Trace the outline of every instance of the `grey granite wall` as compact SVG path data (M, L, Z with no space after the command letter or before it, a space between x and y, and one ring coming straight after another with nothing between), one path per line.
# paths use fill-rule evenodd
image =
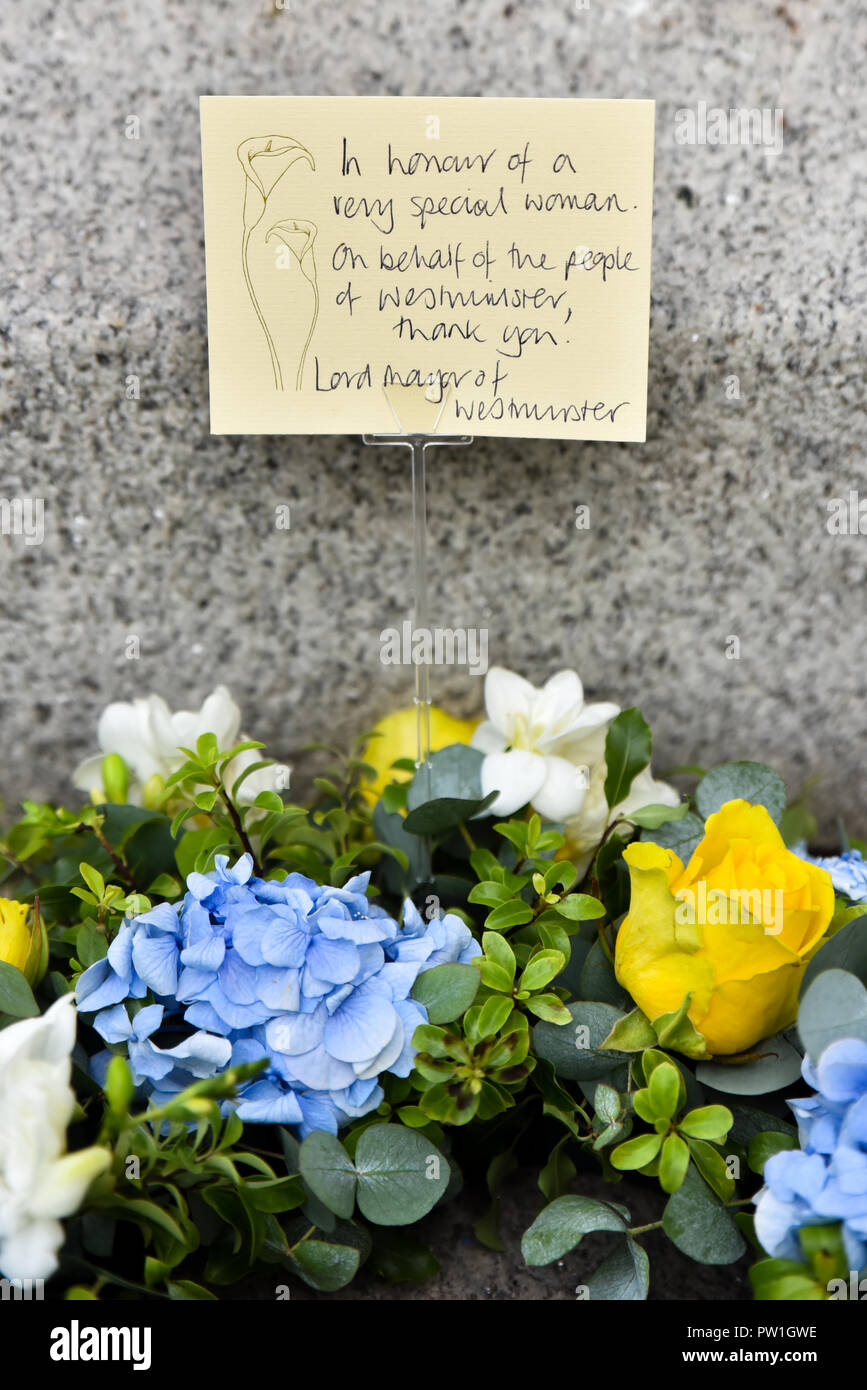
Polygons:
M777 763L794 789L811 772L826 831L840 810L853 833L867 834L864 770L867 536L829 534L827 501L866 489L864 372L865 244L864 85L867 15L859 0L707 1L678 0L442 0L268 5L262 0L33 0L3 9L2 410L0 496L44 499L44 543L0 535L1 793L8 804L24 794L69 794L68 771L93 746L96 717L107 700L159 689L175 704L196 703L220 680L237 694L252 730L284 758L312 737L343 738L410 694L410 674L386 675L379 663L379 630L409 614L411 562L406 465L399 450L366 451L357 438L210 438L198 122L199 93L386 93L656 97L658 109L648 441L645 446L481 441L469 451L438 453L432 474L432 603L440 622L489 627L492 658L540 680L560 665L576 665L591 692L641 706L655 727L658 764L752 756ZM674 113L703 101L710 106L783 108L784 149L677 144ZM435 695L461 713L479 706L481 681L435 673ZM274 530L274 506L291 504L291 531ZM575 530L576 504L590 506L591 530ZM140 139L125 138L127 116L140 118ZM140 660L126 658L128 636L140 638ZM127 377L139 377L140 399L126 399ZM726 658L729 637L740 637L740 659Z

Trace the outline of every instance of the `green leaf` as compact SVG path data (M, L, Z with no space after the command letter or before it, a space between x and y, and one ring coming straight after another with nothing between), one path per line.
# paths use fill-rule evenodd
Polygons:
M530 906L520 898L513 898L492 910L488 915L485 921L485 928L490 931L505 931L515 926L524 925L530 922L533 917L533 912Z
M536 1053L552 1063L558 1076L568 1080L592 1081L609 1075L627 1058L626 1054L601 1048L616 1023L622 1016L618 1010L603 1002L575 1001L567 1006L573 1026L559 1026L544 1022L535 1026L533 1034Z
M629 1009L632 1004L632 999L617 981L613 965L602 947L601 942L597 939L590 948L583 965L580 976L580 998L611 1004L619 1010Z
M0 1014L6 1014L16 1019L39 1016L40 1011L29 985L22 972L8 962L0 960Z
M681 1081L677 1067L667 1062L656 1067L651 1074L648 1087L653 1108L657 1117L671 1121L679 1107Z
M728 1264L739 1258L746 1248L743 1238L729 1213L695 1170L690 1167L680 1188L668 1198L663 1217L663 1229L679 1250L700 1264Z
M660 1157L658 1176L662 1190L669 1194L676 1192L683 1183L689 1163L690 1151L685 1141L676 1134L669 1134L663 1142Z
M354 1210L356 1186L356 1170L344 1147L336 1137L324 1131L315 1131L304 1139L300 1147L299 1162L301 1175L312 1192L337 1216L346 1219L350 1218Z
M748 1152L748 1160L749 1166L753 1171L761 1176L768 1159L777 1153L798 1148L797 1140L793 1136L779 1133L765 1131L754 1136L749 1145Z
M783 1035L779 1034L758 1044L751 1050L756 1060L723 1062L719 1060L699 1063L695 1070L696 1079L702 1084L727 1094L744 1095L763 1094L781 1089L800 1077L802 1057Z
M642 828L654 830L665 824L675 823L684 819L689 813L689 803L685 801L674 807L660 803L653 803L634 811L630 812L626 818L631 823Z
M688 993L677 1010L659 1016L651 1021L660 1046L672 1050L677 1051L693 1059L702 1059L708 1056L706 1041L688 1016L692 995Z
M832 968L816 976L801 1001L797 1027L801 1040L812 1061L817 1062L825 1048L840 1038L856 1038L867 1042L867 989L856 976L840 969Z
M256 797L253 803L254 807L260 809L276 813L282 813L284 806L283 800L278 793L272 790L263 790Z
M749 761L740 761L721 765L708 772L698 785L695 796L698 812L706 819L731 800L742 799L748 802L765 806L775 822L779 822L785 809L787 797L785 784L780 776L772 769L763 764Z
M538 1186L550 1203L565 1193L577 1171L575 1165L564 1149L570 1137L567 1133L555 1146L539 1175Z
M79 873L89 889L93 892L98 901L103 899L105 892L105 880L100 872L85 862L79 863Z
M367 1266L381 1278L391 1283L422 1283L433 1277L439 1272L440 1264L429 1248L410 1232L399 1228L389 1228L379 1227L373 1232L373 1250Z
M817 976L829 969L841 969L857 977L863 984L867 984L867 915L861 915L854 920L850 920L825 942L809 962L801 984L800 993L802 997Z
M639 1301L647 1299L649 1288L649 1262L647 1254L639 1244L627 1236L622 1242L618 1243L617 1249L600 1264L587 1282L589 1301Z
M492 996L484 1004L476 1024L476 1028L480 1039L484 1039L495 1036L500 1030L512 1011L513 1005L511 998L507 998L500 996Z
M214 1294L199 1284L189 1280L175 1280L166 1282L166 1288L170 1298L174 1300L217 1301Z
M614 1087L604 1083L600 1083L595 1088L593 1101L595 1114L608 1124L614 1124L620 1116L622 1107L620 1095Z
M547 950L543 949L531 957L519 980L519 989L523 990L536 991L542 989L555 978L566 965L566 957L562 952L555 950Z
M711 1144L699 1139L690 1138L688 1142L690 1152L698 1170L701 1175L721 1201L728 1202L734 1197L735 1183L724 1157Z
M508 941L497 932L484 932L482 939L482 944L485 955L505 972L510 981L514 980L516 969L516 960L514 952Z
M403 822L404 828L408 833L418 836L428 836L439 835L477 816L490 805L497 795L496 791L484 798L473 800L466 800L454 798L436 798L424 803L408 813Z
M759 1261L748 1271L755 1301L824 1301L828 1299L828 1291L813 1279L805 1265L797 1261L776 1258Z
M429 1022L433 1024L448 1023L462 1016L473 1002L480 984L480 974L478 969L471 964L445 963L424 971L417 979L412 991L412 997L427 1009Z
M430 759L429 788L424 769L417 773L408 785L406 802L409 813L403 823L409 833L426 836L438 834L476 816L496 798L494 792L485 798L481 785L481 767L484 755L479 750L464 744L454 744L433 753Z
M642 841L649 841L665 848L671 849L684 863L688 862L693 852L704 836L704 826L702 820L689 811L680 821L670 821L653 830L643 829L640 837Z
M430 1211L446 1190L450 1175L449 1164L432 1142L419 1131L397 1124L371 1125L363 1131L356 1147L357 1199L359 1210L374 1225L397 1226L409 1225L419 1220Z
M216 848L225 843L227 833L219 827L207 827L202 829L185 832L178 840L175 851L175 857L178 869L183 880L195 870L197 862L203 851Z
M659 1153L663 1143L662 1134L650 1133L634 1137L617 1146L610 1155L610 1160L613 1167L620 1171L636 1170L644 1167L655 1159Z
M645 1048L654 1046L657 1042L655 1031L644 1013L636 1007L632 1012L619 1019L604 1042L604 1048L626 1052L640 1051Z
M606 910L602 902L593 896L581 893L573 893L561 899L558 903L554 904L554 910L562 916L570 920L576 921L595 920L605 916Z
M108 942L104 931L100 930L92 918L88 918L80 926L76 935L76 956L82 966L87 967L104 958L107 952Z
M539 1019L555 1026L563 1027L571 1023L571 1016L565 1004L553 992L544 994L536 994L526 1001L526 1008Z
M359 1251L352 1246L339 1244L308 1238L293 1248L290 1257L304 1281L320 1292L331 1292L342 1288L350 1283L358 1269L360 1261Z
M650 729L637 708L629 708L618 714L609 727L605 747L605 757L607 772L604 788L607 805L612 809L627 797L635 776L651 763L652 738Z
M584 1235L597 1231L609 1231L624 1232L627 1228L625 1219L610 1206L591 1198L567 1195L559 1198L544 1208L522 1238L522 1252L526 1263L531 1266L547 1265L561 1258L579 1244Z
M678 1124L679 1130L688 1136L700 1139L721 1142L725 1139L733 1123L732 1112L725 1106L714 1104L690 1110Z

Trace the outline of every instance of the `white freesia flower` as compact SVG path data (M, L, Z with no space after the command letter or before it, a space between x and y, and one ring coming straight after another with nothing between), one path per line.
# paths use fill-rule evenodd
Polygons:
M607 829L618 820L629 820L630 815L649 805L679 806L681 802L680 794L667 783L654 779L649 768L645 768L635 776L626 798L613 808L608 808L604 791L607 769L604 758L591 769L588 788L582 807L576 815L567 819L564 829L567 847L578 868L579 878L586 872L595 850L603 838Z
M64 995L41 1017L19 1021L0 1031L0 1274L9 1279L46 1279L55 1271L64 1234L60 1219L77 1211L93 1179L106 1169L111 1157L106 1149L93 1147L70 1154L65 1153L66 1133L76 1103L70 1080L76 1016L73 995Z
M493 666L486 675L485 698L488 720L478 727L470 743L485 753L481 774L483 794L496 790L500 793L490 807L492 815L509 815L529 802L541 816L556 822L578 814L584 804L590 769L603 755L606 726L620 711L613 703L585 704L582 684L576 672L567 669L552 676L540 690L515 673Z
M219 685L197 711L171 711L163 698L154 694L127 702L115 702L107 706L100 717L97 734L101 752L83 762L74 773L75 786L92 795L98 801L104 799L102 784L102 760L108 753L120 754L132 775L128 798L131 804L142 804L144 788L153 776L166 780L186 761L181 746L193 749L202 733L215 733L220 749L226 749L241 741L241 712L225 686ZM251 803L262 790L278 790L287 784L287 768L275 765L250 775L239 789L239 800ZM261 750L248 750L231 761L224 774L225 785L230 788L244 768L261 759Z

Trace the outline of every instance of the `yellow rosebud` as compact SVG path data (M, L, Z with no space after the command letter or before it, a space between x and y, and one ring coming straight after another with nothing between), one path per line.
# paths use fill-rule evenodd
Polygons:
M35 916L32 925L28 925L29 905L15 900L0 898L0 960L12 965L24 974L31 985L38 984L44 976L48 961L48 944L44 926Z
M412 774L391 768L392 763L401 758L415 759L417 755L417 714L414 705L386 716L372 732L377 737L371 737L365 749L364 760L378 771L375 781L361 783L365 796L371 805L375 805L387 785L405 780ZM432 706L430 712L430 730L431 752L456 743L469 743L478 721L455 718L436 706Z
M677 1010L690 993L689 1018L704 1036L711 1055L740 1053L795 1021L799 988L807 962L832 922L835 900L829 873L800 859L788 849L766 808L735 799L707 819L704 836L686 867L673 852L649 842L632 843L624 852L631 879L630 909L617 937L615 959L616 977L650 1020Z

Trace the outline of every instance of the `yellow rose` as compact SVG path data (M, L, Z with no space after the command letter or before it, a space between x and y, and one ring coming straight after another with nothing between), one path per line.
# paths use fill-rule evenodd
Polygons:
M40 921L28 927L27 920L29 909L28 905L11 899L0 898L0 960L12 965L24 974L31 985L39 983L46 971L48 960L48 944L44 926Z
M675 853L649 842L632 843L624 852L631 878L631 906L617 937L615 959L616 977L650 1020L677 1010L690 993L689 1018L703 1035L711 1055L740 1053L795 1021L799 986L808 960L828 928L834 912L834 892L829 873L789 852L766 808L735 799L707 819L704 837L685 868Z
M416 708L412 706L392 713L376 725L364 754L365 760L378 771L376 780L362 784L367 799L373 806L379 800L385 787L391 783L405 780L412 774L391 768L393 762L402 758L416 759L417 753L417 737ZM455 718L433 705L430 711L430 732L431 752L456 743L468 743L478 721Z

